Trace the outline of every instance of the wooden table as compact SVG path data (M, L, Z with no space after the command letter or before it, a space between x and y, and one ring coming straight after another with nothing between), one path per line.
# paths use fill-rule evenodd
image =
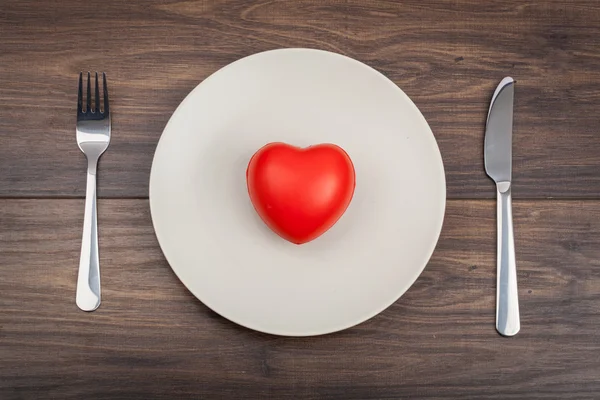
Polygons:
M600 391L600 2L573 0L533 1L512 0L308 1L119 1L88 2L3 0L0 9L0 399L164 399L187 398L220 399L599 399ZM148 207L148 177L154 150L166 122L185 94L214 71L243 56L280 47L311 47L339 52L369 64L391 78L414 100L432 127L445 161L448 201L444 228L433 258L414 286L388 310L355 328L322 337L298 338L273 337L241 328L220 317L198 302L173 275L156 242ZM490 97L498 81L509 74L517 79L514 136L514 212L522 329L516 338L502 338L495 331L495 191L483 168L483 129ZM74 298L83 213L86 163L75 142L76 77L80 70L106 71L110 79L113 138L99 169L99 211L103 304L95 313L83 313L76 308Z

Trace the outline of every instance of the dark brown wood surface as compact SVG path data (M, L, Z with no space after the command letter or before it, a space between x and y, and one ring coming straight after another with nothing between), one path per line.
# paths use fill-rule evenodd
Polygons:
M90 2L4 0L0 1L0 400L51 398L62 399L464 399L600 399L600 22L600 3L594 0L506 1L447 0L243 1L116 1ZM148 179L154 149L167 120L184 96L210 74L240 57L279 47L313 47L343 53L373 66L398 84L418 105L435 133L445 162L449 201L442 236L431 261L414 286L388 310L355 328L322 337L297 339L263 335L237 326L213 313L189 294L171 271L156 242L148 209ZM514 136L514 208L522 330L515 338L503 339L495 333L495 216L494 187L483 171L483 132L488 103L496 84L507 74L517 79ZM94 314L77 311L74 300L85 187L85 161L75 142L76 76L82 69L108 72L114 128L111 144L100 165L99 211L103 304Z
M514 207L523 329L516 337L505 339L496 334L494 327L495 287L495 204L493 200L449 200L444 230L435 254L419 280L399 301L378 316L354 328L334 334L310 338L284 338L257 333L234 325L210 311L187 292L167 265L155 240L147 200L103 200L99 205L101 263L103 283L103 305L92 314L80 312L73 302L82 215L83 200L37 200L0 200L0 240L2 244L0 276L0 399L41 398L171 399L176 397L244 399L379 399L416 398L443 399L597 399L600 392L600 342L597 329L600 325L600 262L597 255L600 238L600 203L593 201L515 201Z
M0 195L7 197L81 197L84 193L83 156L74 144L76 77L80 70L106 71L110 81L113 133L110 150L104 156L99 194L104 197L147 197L150 166L156 144L169 117L182 99L202 80L231 61L261 51L284 47L312 47L339 52L370 64L398 84L415 102L429 122L439 142L446 166L449 196L453 198L492 198L496 192L483 172L483 134L487 108L494 89L501 78L510 74L517 80L514 147L515 196L526 198L569 197L600 198L600 111L600 4L596 1L430 1L245 1L103 1L101 5L91 2L2 0L0 11L0 133Z

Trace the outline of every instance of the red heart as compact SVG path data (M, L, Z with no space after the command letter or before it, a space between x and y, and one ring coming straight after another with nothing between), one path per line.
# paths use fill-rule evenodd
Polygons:
M247 170L247 182L249 195L254 207L264 222L276 233L285 239L296 244L303 244L316 238L331 228L344 213L351 201L355 187L355 172L351 159L344 150L334 144L323 144L301 148L282 143L270 143L258 150L250 160Z

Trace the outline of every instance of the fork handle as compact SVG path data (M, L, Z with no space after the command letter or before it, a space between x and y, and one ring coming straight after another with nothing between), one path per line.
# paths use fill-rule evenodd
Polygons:
M517 276L514 241L512 211L512 202L510 182L501 182L497 184L497 221L498 233L497 242L497 293L496 316L496 328L499 333L505 336L513 336L517 334L520 329L520 322L518 298L517 283Z
M79 308L84 311L93 311L99 307L101 300L100 279L97 224L96 189L96 181L97 159L88 159L87 181L83 232L78 277L76 295L76 303Z

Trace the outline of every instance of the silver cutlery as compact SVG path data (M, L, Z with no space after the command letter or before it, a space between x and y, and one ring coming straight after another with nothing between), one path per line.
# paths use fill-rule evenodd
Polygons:
M110 140L111 126L106 75L102 73L103 87L103 110L100 106L100 94L98 78L98 73L95 74L94 106L92 108L91 87L91 79L89 71L87 77L87 91L85 109L83 107L83 74L80 72L77 111L76 135L78 146L85 155L88 163L87 172L87 181L83 232L76 295L76 304L81 310L90 311L97 309L101 301L101 291L98 246L96 194L96 176L98 160L108 147Z
M492 98L487 119L484 150L485 168L489 177L495 181L497 190L497 285L496 308L496 328L499 333L505 336L515 336L520 329L520 323L517 284L516 265L513 230L511 188L512 178L512 137L513 115L514 81L511 77L505 77L499 84Z

